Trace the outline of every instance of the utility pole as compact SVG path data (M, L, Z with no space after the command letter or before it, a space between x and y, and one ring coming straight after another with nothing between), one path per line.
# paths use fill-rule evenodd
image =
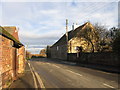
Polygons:
M68 19L66 19L66 44L67 42L66 46L67 50L66 49L67 56L67 60L68 58Z
M27 58L27 55L28 43L25 48L25 58Z
M68 19L66 19L66 39L68 45Z

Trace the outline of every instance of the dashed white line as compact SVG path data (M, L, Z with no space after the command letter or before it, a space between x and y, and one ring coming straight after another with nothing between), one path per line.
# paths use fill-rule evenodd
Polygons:
M51 64L49 63L44 63L47 64Z
M82 76L81 74L74 72L70 70L66 70L77 75Z
M51 65L54 66L58 68L60 68L60 67L54 64Z
M112 86L105 83L102 84L110 88L116 88Z
M58 68L60 68L60 67L54 64L46 63L46 64L54 66Z

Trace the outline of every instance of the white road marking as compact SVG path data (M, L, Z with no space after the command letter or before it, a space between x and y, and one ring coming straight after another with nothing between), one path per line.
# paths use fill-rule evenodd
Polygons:
M35 88L38 88L36 78L35 80L35 76L32 70L29 62L28 63L29 67L33 77L34 83Z
M46 63L46 64L51 65L50 63Z
M45 87L40 77L36 71L35 71L34 67L31 66L31 68L34 72L36 76L41 88L45 88ZM30 64L29 63L29 65L30 65Z
M70 70L66 70L77 75L82 76L81 74L74 72Z
M54 64L46 63L46 64L54 66L58 68L60 68L60 67Z
M110 88L116 88L112 86L105 83L102 84Z
M60 67L54 64L51 65L54 66L58 68L60 68Z
M45 87L40 77L36 71L35 74L37 78L41 88L45 88Z

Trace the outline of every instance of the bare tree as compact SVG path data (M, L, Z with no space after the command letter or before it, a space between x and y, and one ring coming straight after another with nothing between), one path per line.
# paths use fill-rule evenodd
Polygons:
M94 46L95 48L93 41L94 39L96 42L96 44L99 40L99 35L97 31L96 32L95 28L91 28L89 25L87 26L82 30L78 36L80 37L84 37L82 38L86 39L87 42L92 45L92 52L94 52Z
M116 28L114 27L110 29L112 41L112 47L114 52L119 53L120 49L120 28Z
M109 51L111 46L111 40L110 36L111 38L110 33L111 33L110 30L109 30L104 26L97 23L95 23L94 26L95 30L98 32L99 36L99 43L98 48L99 46L99 51L102 51L100 52L107 50Z

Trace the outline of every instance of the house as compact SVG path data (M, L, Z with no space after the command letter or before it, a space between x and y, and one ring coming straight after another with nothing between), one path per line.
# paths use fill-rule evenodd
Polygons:
M1 82L0 88L4 88L8 87L13 80L17 79L18 75L24 72L25 64L25 49L23 44L19 41L18 32L17 28L13 26L14 27L1 27L0 25L0 70L1 68L0 72Z
M40 52L40 56L45 57L46 57L46 49L42 49Z
M49 56L51 56L51 58L56 58L66 60L67 58L67 54L70 53L74 53L81 52L77 49L81 49L82 52L97 52L98 50L99 36L97 32L94 28L92 24L89 22L86 23L80 26L75 29L72 30L68 32L68 42L66 39L66 34L65 34L54 44L49 48L50 49L46 51L51 53L50 54Z

